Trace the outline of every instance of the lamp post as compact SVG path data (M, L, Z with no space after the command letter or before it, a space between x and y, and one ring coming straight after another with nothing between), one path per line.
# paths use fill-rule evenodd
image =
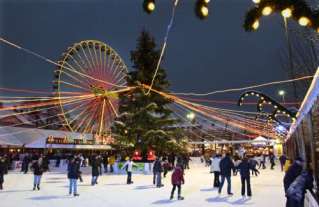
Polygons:
M286 92L283 90L279 90L278 93L278 95L282 97L283 105L285 102L285 96Z

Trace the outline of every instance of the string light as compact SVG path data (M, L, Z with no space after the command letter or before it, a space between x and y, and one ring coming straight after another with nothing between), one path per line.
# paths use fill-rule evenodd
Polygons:
M144 0L143 7L145 12L149 14L151 14L155 9L155 0Z
M202 19L206 19L208 16L209 14L208 3L211 1L207 0L197 0L196 4L195 5L195 13L198 18Z
M309 18L302 16L304 17L300 17L298 21L298 23L302 26L306 26L310 24L310 22Z
M271 14L273 10L272 7L268 6L264 7L262 10L262 14L265 16L267 16Z
M252 3L259 4L261 0L251 0L254 2Z
M287 8L281 11L281 15L286 18L290 18L292 15L292 10L289 8Z

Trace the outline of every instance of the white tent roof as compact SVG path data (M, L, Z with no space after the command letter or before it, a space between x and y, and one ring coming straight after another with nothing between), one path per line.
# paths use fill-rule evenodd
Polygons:
M48 130L32 128L11 127L9 126L0 126L0 145L10 145L21 146L25 145L25 147L28 147L41 148L45 146L46 140L49 136L58 137L65 137L65 136L69 137L73 139L92 139L92 135L90 134L83 134L71 132L54 130Z

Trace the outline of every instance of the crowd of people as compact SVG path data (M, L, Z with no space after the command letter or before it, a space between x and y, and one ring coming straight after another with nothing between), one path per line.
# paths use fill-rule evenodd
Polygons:
M13 159L22 161L21 168L21 173L27 174L29 169L33 172L34 177L33 182L33 190L40 190L42 174L50 170L50 160L55 157L55 167L60 167L62 159L67 161L67 176L69 180L69 194L75 196L79 196L78 189L78 180L83 183L81 168L90 166L92 171L91 186L98 184L98 179L103 173L110 173L114 172L114 166L116 162L125 161L120 170L126 171L127 175L126 184L133 184L132 175L133 169L138 164L129 157L122 157L119 155L105 153L103 154L93 154L89 155L77 154L67 154L45 155L33 153L26 153L22 155L8 155L0 156L0 190L3 190L4 176L11 168ZM233 195L232 186L231 187L232 176L236 176L239 172L241 183L241 195L251 197L252 195L252 189L250 179L253 175L258 176L260 173L260 169L266 169L266 164L268 160L272 171L273 170L277 159L274 154L265 155L249 156L245 154L243 156L233 155L226 153L220 154L215 154L204 164L210 166L210 173L214 173L213 187L217 188L221 195L225 181L227 182L227 195ZM312 190L313 186L313 177L312 172L309 166L305 166L304 160L298 156L292 164L284 154L278 158L281 170L286 172L283 181L284 189L287 199L286 207L302 207L306 190ZM157 157L152 166L153 176L153 184L159 188L163 187L162 177L166 177L169 171L173 171L171 175L171 181L172 187L170 199L174 199L174 193L177 187L178 196L178 200L185 199L181 195L181 186L185 183L184 176L185 170L189 168L190 157L187 155L176 156L174 154L166 156ZM203 163L205 159L201 159Z
M232 159L229 153L225 153L223 156L216 154L210 158L209 162L210 168L210 172L214 174L214 179L213 186L218 188L219 195L222 191L225 180L227 181L227 191L228 195L233 195L231 188L231 181L232 171L235 177L239 171L241 182L241 195L251 197L252 195L252 191L250 177L252 175L258 176L260 173L259 168L266 169L266 155L248 156L244 154L241 158L236 154ZM306 190L312 192L313 186L313 173L309 164L305 166L304 160L300 157L297 157L292 164L288 158L283 154L278 158L280 165L281 171L285 171L285 175L283 181L284 189L287 200L286 207L303 207ZM270 165L270 169L274 171L275 162L276 158L274 154L269 154L268 158Z

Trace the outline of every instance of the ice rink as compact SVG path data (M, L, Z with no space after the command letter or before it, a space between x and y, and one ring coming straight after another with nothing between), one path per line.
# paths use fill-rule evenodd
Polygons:
M42 178L41 191L32 191L33 183L33 177L32 173L25 175L18 172L11 172L5 176L4 190L0 192L0 207L51 207L55 206L62 207L95 207L93 206L127 207L170 206L175 207L179 206L200 207L212 206L216 207L239 206L266 207L276 207L285 206L285 199L282 184L283 173L279 169L278 164L275 170L261 170L261 174L257 177L252 177L252 191L253 195L250 199L241 197L241 188L239 176L232 177L232 189L234 196L227 196L225 185L221 195L218 195L217 190L212 188L213 175L209 173L209 169L202 164L196 163L191 163L191 169L186 171L185 176L185 184L182 188L182 195L186 199L182 201L178 201L175 196L174 200L169 200L171 188L170 179L170 172L163 182L165 187L157 188L152 185L152 175L133 175L134 184L130 185L126 185L126 176L122 175L113 175L105 174L99 178L97 186L90 186L91 175L83 175L84 183L79 183L78 190L80 197L75 197L68 195L68 180L65 172L49 172L44 174Z

